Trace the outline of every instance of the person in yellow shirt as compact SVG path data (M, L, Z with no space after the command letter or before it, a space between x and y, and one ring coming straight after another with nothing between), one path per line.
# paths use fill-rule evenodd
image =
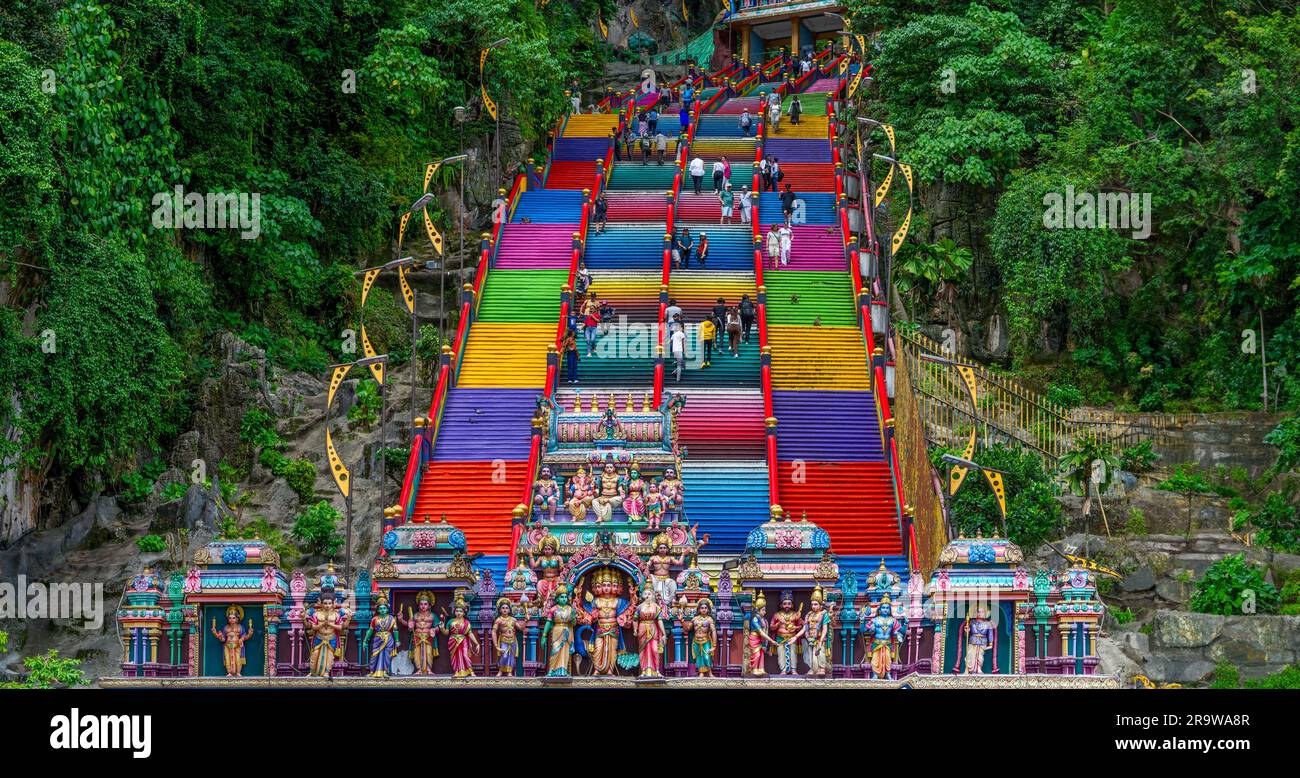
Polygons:
M716 326L712 320L706 318L701 323L699 327L700 338L704 345L704 356L703 367L710 367L716 332Z

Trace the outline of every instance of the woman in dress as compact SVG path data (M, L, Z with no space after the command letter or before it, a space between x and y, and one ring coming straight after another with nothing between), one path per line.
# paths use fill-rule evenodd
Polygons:
M662 678L662 661L665 632L661 619L662 613L653 587L647 582L643 588L641 601L637 606L633 614L634 630L638 641L641 672L640 678Z
M473 677L473 655L479 652L480 648L478 637L473 631L468 616L468 607L464 600L458 596L453 609L453 614L441 631L448 635L447 645L454 678Z

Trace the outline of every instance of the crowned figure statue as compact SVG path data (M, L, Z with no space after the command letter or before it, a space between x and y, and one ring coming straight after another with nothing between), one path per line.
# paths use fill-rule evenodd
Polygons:
M585 639L578 645L578 651L592 660L594 675L615 675L619 665L619 660L624 648L621 628L628 625L630 601L623 597L624 584L622 572L613 567L600 567L591 573L592 591L585 593L585 606L583 585L579 584L576 590L576 605L585 610L590 629L582 628L579 633L590 633L590 640Z
M393 661L399 651L398 620L390 613L388 597L381 593L376 600L376 614L371 620L363 644L369 647L368 663L371 677L388 677L392 673Z
M549 607L551 599L559 581L559 574L565 562L559 552L560 544L558 538L548 534L541 540L536 548L530 548L528 552L528 564L538 573L537 594L542 607Z
M690 659L695 664L698 676L712 676L716 650L718 644L716 622L713 616L713 603L707 596L698 601L695 613L685 619L685 627L692 635L690 646Z
M416 607L413 613L408 606L406 618L399 617L400 624L410 630L410 652L411 662L417 675L432 675L434 658L438 656L437 637L440 627L440 619L433 609L435 597L430 591L423 591L416 595Z
M545 607L545 623L541 632L541 639L546 649L547 663L547 677L569 677L577 624L585 623L585 613L571 604L567 585L560 583L553 592L553 602Z
M304 628L310 640L309 665L309 675L319 677L328 677L331 673L335 661L343 656L342 638L350 620L350 614L337 604L335 591L332 587L324 586L320 591L318 600L315 606L307 610L304 616Z
M211 627L211 632L223 645L223 664L226 671L226 677L240 677L246 662L246 643L253 635L252 623L250 618L246 632L241 623L244 616L244 609L238 605L230 605L226 610L226 623L219 631L214 618Z
M898 646L901 641L903 628L902 622L893 614L890 596L886 594L881 599L873 615L867 618L864 632L869 642L867 653L873 679L888 679L892 665L897 659Z
M824 591L819 584L811 594L809 610L801 629L804 637L805 660L809 667L809 676L826 677L831 669L831 652L830 647L832 634L831 623L834 610L826 607Z
M516 615L511 600L505 596L496 600L497 616L494 621L491 632L492 643L495 649L498 668L498 676L513 676L518 662L520 640L526 628L527 618L527 600L523 601L521 617Z
M965 674L983 674L985 654L995 641L996 628L990 617L990 613L987 607L980 605L968 617L963 629L966 642L965 657Z
M533 507L536 512L547 512L547 521L555 522L555 517L561 494L561 488L550 467L545 465L540 468L539 478L535 480L533 490Z
M745 615L744 630L744 643L745 655L744 670L747 675L758 677L766 676L765 657L769 647L776 644L768 632L768 621L766 617L766 599L762 591L758 591L753 598L752 610Z
M583 522L595 496L595 489L594 482L583 467L579 466L575 475L568 479L567 485L568 495L565 505L573 522Z
M647 561L650 569L651 583L660 601L664 603L675 603L677 588L676 580L672 574L672 566L685 564L685 552L673 556L671 552L672 548L671 540L667 532L662 532L655 536L653 541L654 551Z
M457 595L452 613L440 631L448 636L447 646L454 678L474 677L473 664L473 655L480 652L479 641L468 618L469 608L463 596Z
M797 612L794 607L792 590L784 590L781 595L780 609L772 618L770 624L770 633L776 646L780 675L798 675L797 656L798 640L802 633L802 605Z

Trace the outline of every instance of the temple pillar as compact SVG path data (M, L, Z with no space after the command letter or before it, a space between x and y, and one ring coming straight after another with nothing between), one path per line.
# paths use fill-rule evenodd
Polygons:
M742 64L747 65L750 63L751 43L751 33L750 26L746 24L737 25L737 33L740 39L741 46L740 59Z

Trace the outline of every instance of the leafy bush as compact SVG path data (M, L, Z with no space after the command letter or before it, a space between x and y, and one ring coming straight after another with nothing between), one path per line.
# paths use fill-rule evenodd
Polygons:
M291 531L291 537L301 546L311 553L334 556L346 540L337 527L342 516L326 501L322 500L313 505L297 517Z
M140 471L123 475L121 479L123 487L118 496L124 502L128 504L135 504L147 500L151 494L157 479L166 469L165 463L161 460L155 459L144 466Z
M1248 521L1258 529L1257 539L1268 548L1291 553L1300 553L1300 510L1288 503L1285 495L1276 492L1269 495L1258 510L1249 514Z
M24 658L23 664L28 673L22 684L25 688L48 689L56 686L78 686L86 684L85 673L79 669L82 660L60 657L57 649L49 649L45 654Z
M1131 609L1127 608L1121 609L1110 609L1111 615L1119 625L1124 625L1135 621L1135 615Z
M314 488L317 472L315 464L305 459L291 459L274 449L264 449L260 457L261 464L270 470L274 477L283 477L304 504L314 496Z
M1148 530L1144 513L1141 509L1135 508L1131 508L1129 512L1128 519L1124 530L1125 534L1136 536L1144 536L1148 534Z
M1278 448L1278 458L1273 467L1276 472L1286 472L1296 468L1300 463L1300 415L1293 415L1282 422L1265 436L1263 441Z
M154 553L161 552L166 550L166 542L164 538L155 534L150 534L137 539L136 543L141 552L148 553Z
M164 502L169 502L181 499L188 490L190 484L185 481L174 481L165 485L162 491L161 496Z
M1300 615L1300 568L1291 573L1283 585L1280 595L1282 604L1279 612L1283 615Z
M1211 688L1218 689L1235 689L1240 688L1241 683L1240 672L1236 667L1226 660L1223 660L1216 664L1211 685Z
M1150 471L1160 457L1152 449L1152 441L1148 439L1126 448L1121 452L1121 465L1124 470L1134 473L1142 473Z
M980 464L1003 471L1007 498L1007 523L1010 539L1023 547L1032 547L1058 535L1066 524L1060 505L1054 497L1050 478L1036 455L1016 449L998 445L981 452L978 458ZM1000 515L995 496L982 477L968 477L966 484L950 501L953 529L971 537L978 531L987 536L999 535ZM932 461L939 469L945 468L941 458L948 451L940 449L931 451Z
M274 416L259 408L252 408L246 412L241 420L240 433L240 439L251 446L254 451L280 446L281 440L276 430Z
M1195 612L1223 615L1238 615L1246 613L1247 602L1253 598L1253 613L1274 613L1278 611L1280 598L1277 589L1265 580L1263 573L1259 568L1245 561L1242 554L1226 556L1212 564L1198 582L1189 606Z
M354 404L348 411L348 419L367 430L371 429L378 420L383 401L379 393L378 383L368 378L358 382Z
M1246 681L1244 687L1248 689L1300 689L1300 665L1293 665L1275 674L1256 679Z
M1047 388L1046 399L1051 402L1068 409L1079 407L1083 401L1082 394L1078 388L1073 385L1064 383L1053 383Z

